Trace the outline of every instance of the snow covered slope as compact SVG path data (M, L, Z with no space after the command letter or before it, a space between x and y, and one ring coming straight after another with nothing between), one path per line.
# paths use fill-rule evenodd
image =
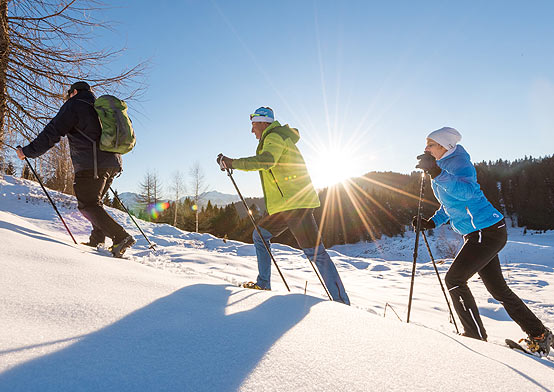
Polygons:
M551 359L535 359L500 346L504 337L518 338L523 334L475 280L472 284L491 338L489 344L460 337L454 334L437 280L423 252L416 280L412 324L401 323L389 309L383 318L384 305L389 302L404 320L411 267L410 257L397 258L394 244L409 247L410 238L384 239L380 246L381 257L367 257L372 244L358 244L331 251L354 306L350 307L326 301L312 269L298 250L282 245L275 246L276 257L293 291L289 295L275 273L272 293L240 289L231 283L256 278L256 266L253 245L221 240L210 235L183 232L170 226L139 222L149 236L158 244L158 251L151 252L128 218L119 211L110 210L139 240L126 259L117 260L73 244L36 184L6 176L0 186L0 391L234 391L318 391L554 391L554 364ZM548 263L524 264L522 259L513 259L508 266L511 285L550 326L554 326L554 270ZM78 241L87 239L89 225L80 215L72 198L51 192ZM526 236L525 259L539 259L544 252L552 252L552 238L547 235ZM448 264L439 268L443 276Z

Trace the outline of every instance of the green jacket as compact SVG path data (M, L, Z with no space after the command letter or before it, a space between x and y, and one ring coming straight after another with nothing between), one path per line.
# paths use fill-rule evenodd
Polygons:
M319 198L313 186L303 158L296 145L300 137L297 129L291 128L287 125L282 126L278 121L274 121L269 127L265 129L260 139L255 156L237 159L233 160L233 168L245 171L259 171L267 209L270 215L283 211L306 208L315 208L320 206Z

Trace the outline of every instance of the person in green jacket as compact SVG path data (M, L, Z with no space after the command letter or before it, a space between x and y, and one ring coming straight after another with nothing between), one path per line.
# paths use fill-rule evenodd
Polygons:
M250 117L252 124L252 132L259 141L255 156L236 159L232 159L225 156L217 157L219 165L223 162L226 167L246 171L259 171L268 215L261 219L258 225L263 236L269 245L271 237L278 236L289 228L306 255L317 267L333 300L349 305L349 299L337 270L320 239L318 228L313 215L313 209L320 206L319 198L313 186L303 158L296 145L300 137L298 130L275 121L272 109L268 107L260 107ZM258 276L256 282L245 283L243 287L261 290L270 290L271 258L258 233L254 230L253 237L258 263Z

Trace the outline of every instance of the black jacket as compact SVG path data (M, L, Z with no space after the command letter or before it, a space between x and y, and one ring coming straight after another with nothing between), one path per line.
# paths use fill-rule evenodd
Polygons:
M122 168L120 154L102 151L98 149L101 132L101 128L98 116L93 106L95 98L92 92L83 90L65 102L56 115L45 127L43 131L27 146L23 148L23 153L30 158L36 158L43 154L59 142L61 137L67 135L69 143L71 157L75 173L80 171L94 168L94 162L93 143L78 131L80 131L96 142L97 164L98 168Z

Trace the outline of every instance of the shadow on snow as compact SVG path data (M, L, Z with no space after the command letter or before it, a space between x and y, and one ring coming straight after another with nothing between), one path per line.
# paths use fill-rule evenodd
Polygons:
M226 307L232 296L229 286L199 284L183 288L151 304L96 332L89 334L70 346L22 364L0 374L0 390L19 391L28 390L55 391L67 390L102 391L108 390L127 391L175 390L214 391L236 390L248 376L272 345L284 334L307 315L311 307L322 300L298 294L271 297L252 309L228 315L224 314Z

